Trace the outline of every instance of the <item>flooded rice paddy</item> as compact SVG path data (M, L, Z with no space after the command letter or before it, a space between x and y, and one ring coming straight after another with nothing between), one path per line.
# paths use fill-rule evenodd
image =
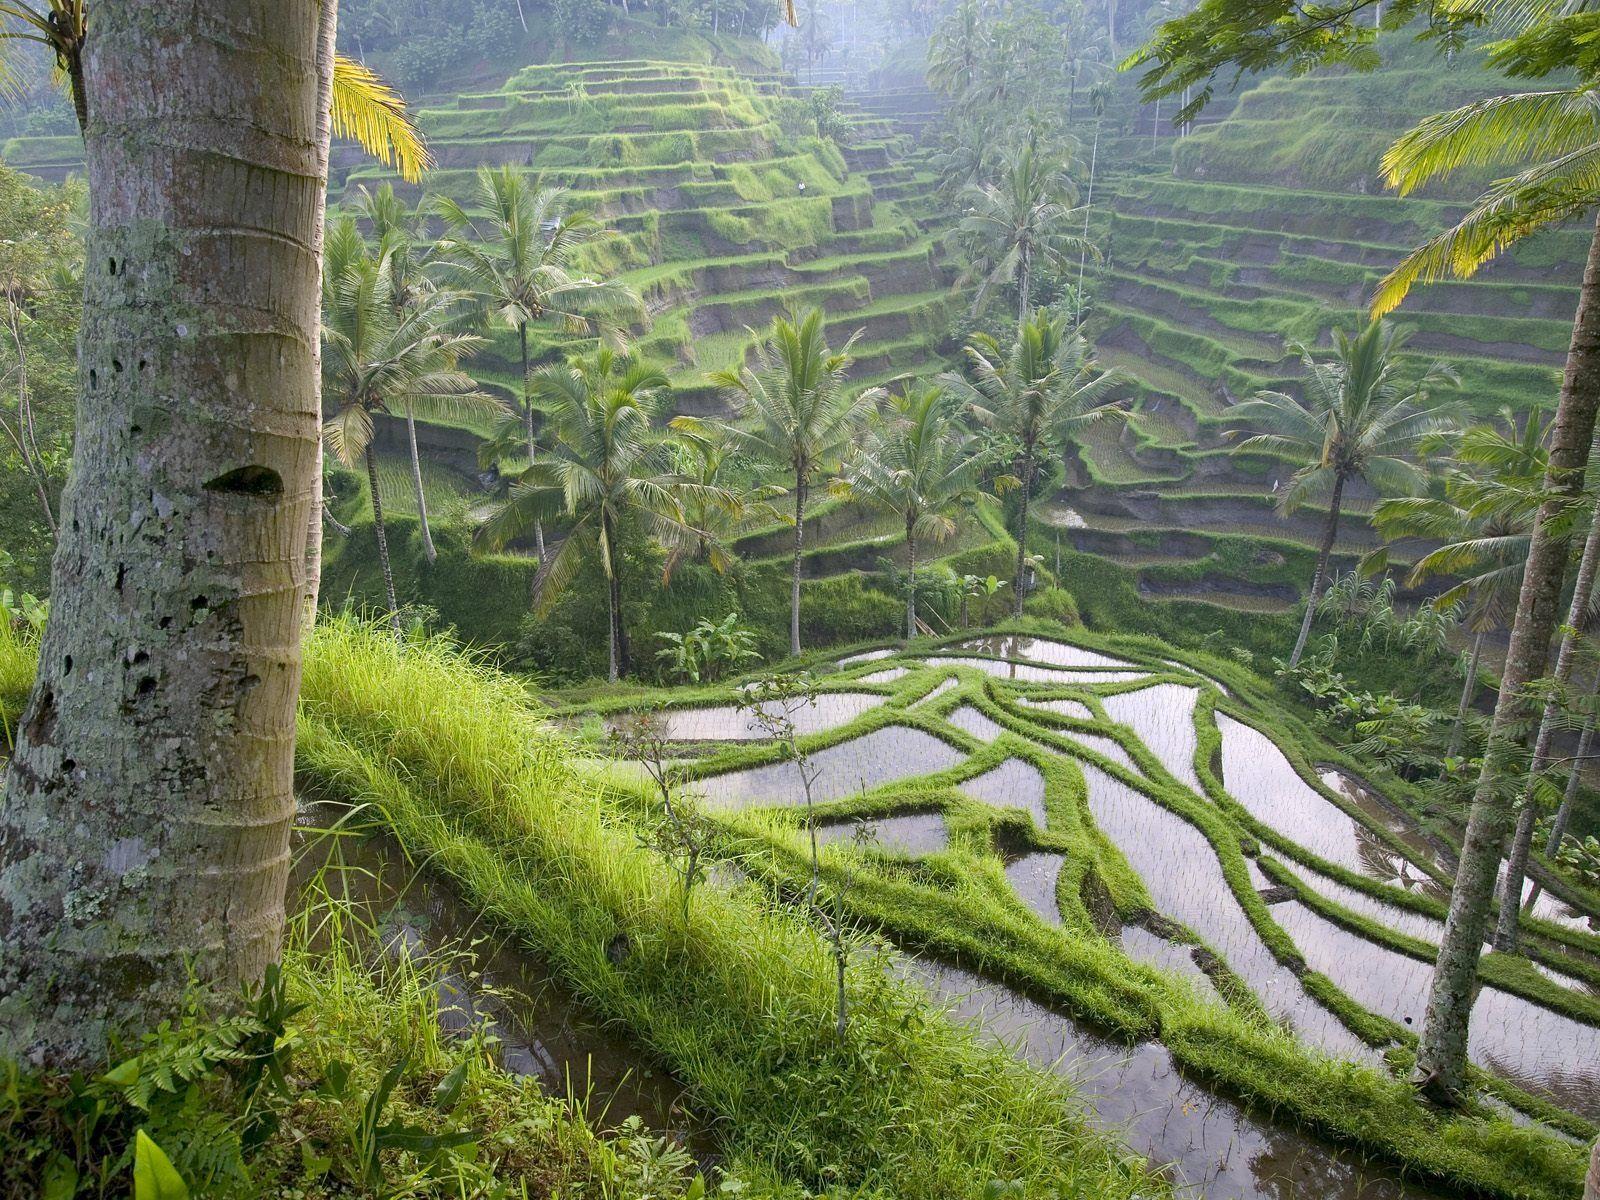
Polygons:
M814 772L809 793L812 802L821 803L851 796L897 780L944 770L963 760L961 753L944 741L922 731L900 726L891 726L816 752L809 757L809 769ZM792 806L806 803L807 795L797 762L783 761L763 766L738 770L695 781L690 787L710 809L729 809L756 806Z
M884 698L873 693L817 693L814 703L799 704L786 713L773 704L744 707L732 704L696 708L666 709L641 715L660 732L660 737L674 741L758 740L774 737L770 723L772 719L785 716L793 724L795 733L802 736L826 731L848 723L882 702ZM625 730L640 718L613 718L608 724L611 729Z
M1402 1181L1384 1169L1300 1133L1265 1121L1181 1076L1167 1050L1158 1043L1144 1042L1131 1048L1090 1034L1064 1016L1004 987L951 966L917 961L905 965L907 973L947 1006L953 1017L971 1022L982 1035L1003 1044L1030 1063L1071 1080L1090 1123L1115 1134L1156 1163L1168 1166L1183 1195L1219 1200L1437 1200L1436 1194Z
M1179 1077L1159 1045L1128 1049L1100 1042L1054 1013L986 981L928 967L935 989L1043 1066L1062 1054L1102 1118L1124 1122L1135 1143L1209 1197L1324 1195L1349 1200L1426 1196L1310 1140L1258 1120ZM1184 979L1204 998L1217 999L1216 981L1224 967L1304 1042L1329 1054L1380 1067L1382 1060L1307 992L1294 971L1277 961L1230 889L1215 848L1199 828L1084 759L1079 759L1090 816L1143 880L1156 913L1191 930L1203 949L1158 934L1159 922L1109 930L1130 958ZM1442 873L1452 862L1445 848L1360 781L1323 769L1319 780L1349 807L1344 809L1303 779L1273 738L1245 722L1217 713L1223 787L1256 819L1314 855L1385 885L1437 897L1447 894L1419 863ZM1600 1116L1600 1030L1495 988L1485 988L1472 1018L1471 1053L1482 1066L1573 1111ZM974 666L1000 683L985 685L1015 713L1042 709L1087 723L1068 732L1041 720L1039 752L1076 758L1048 741L1075 742L1140 775L1126 749L1104 731L1088 731L1095 713L1079 699L1034 699L1011 692L1006 683L1116 683L1149 678L1114 658L1039 638L970 639L951 649L974 651L884 669L868 682L925 672L929 684L950 666ZM1268 916L1290 936L1312 970L1323 973L1361 1005L1412 1029L1419 1027L1431 965L1341 928L1277 888L1253 857L1245 859L1252 887L1266 892ZM824 802L946 770L964 761L962 752L919 729L892 726L844 741L813 756L815 800ZM1108 719L1142 744L1173 778L1198 793L1196 712L1202 684L1163 682L1099 697ZM696 781L710 808L789 807L805 802L796 766L779 762ZM1441 936L1442 921L1343 884L1322 872L1279 858L1310 889L1359 916L1432 945ZM1048 828L1045 773L1015 756L957 785L965 796L998 809L1023 809L1041 831ZM1061 924L1056 887L1065 856L1023 843L1002 856L1007 879L1020 902L1043 922ZM912 857L949 849L949 832L940 813L908 809L867 821L880 850ZM973 704L962 704L944 720L986 743L1005 731ZM1546 895L1538 913L1587 929L1585 917ZM819 825L822 841L843 843L857 837L854 821ZM1539 963L1543 975L1588 996L1582 981ZM960 686L945 677L919 704ZM853 693L862 712L883 699Z
M1029 812L1038 828L1046 829L1045 781L1041 772L1032 764L1016 758L1008 758L997 766L959 785L959 790L974 799L997 808L1020 808Z

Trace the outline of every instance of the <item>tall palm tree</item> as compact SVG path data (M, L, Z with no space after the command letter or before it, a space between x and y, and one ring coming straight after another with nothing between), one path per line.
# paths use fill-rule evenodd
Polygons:
M1433 390L1456 379L1446 364L1433 363L1413 385L1402 382L1399 355L1405 335L1384 321L1373 321L1353 338L1338 330L1333 360L1318 362L1307 347L1298 347L1307 375L1302 398L1267 390L1232 408L1229 418L1258 431L1238 444L1236 452L1271 452L1300 463L1278 500L1279 511L1290 514L1312 497L1326 496L1328 511L1304 618L1288 664L1293 668L1301 659L1328 576L1328 564L1337 535L1344 492L1350 481L1364 480L1383 492L1416 492L1426 477L1411 459L1421 439L1448 426L1451 409L1433 399Z
M1434 577L1453 577L1456 582L1432 602L1442 608L1460 603L1466 605L1465 624L1474 634L1447 756L1453 758L1461 749L1466 717L1476 690L1483 642L1488 632L1508 625L1526 562L1533 520L1539 505L1547 454L1544 442L1547 426L1536 412L1521 417L1504 410L1497 425L1479 424L1420 443L1425 456L1442 456L1447 463L1440 495L1383 499L1374 509L1373 524L1386 539L1421 538L1441 543L1416 562L1407 580L1412 586Z
M620 543L625 527L640 523L672 552L692 549L701 533L684 520L684 498L713 502L720 499L715 488L704 488L670 472L670 458L655 427L668 385L665 375L650 365L632 363L623 353L602 346L589 356L573 355L566 364L541 367L530 374L530 394L550 416L554 435L548 456L529 466L478 531L481 541L499 547L524 534L533 524L562 514L570 520L569 532L548 562L543 562L535 585L537 605L546 612L570 583L587 548L596 553L607 582L608 632L608 677L613 683L632 669L629 641L622 613Z
M377 252L386 262L390 305L399 319L437 289L438 245L427 234L428 206L425 200L412 209L398 199L391 184L385 183L374 193L361 187L354 212L368 223L378 246ZM416 413L408 401L402 407L406 425L412 482L424 555L429 563L436 561L437 551L433 541L416 433Z
M1505 37L1490 47L1490 63L1525 78L1576 71L1576 81L1552 90L1496 96L1427 118L1392 146L1382 161L1387 181L1404 195L1463 167L1522 168L1491 185L1457 224L1407 256L1379 286L1373 310L1381 313L1399 304L1413 285L1452 275L1465 278L1523 236L1585 214L1600 197L1600 112L1595 103L1596 72L1581 22L1552 0L1532 0L1527 4L1495 5L1489 15ZM1499 696L1468 821L1417 1058L1417 1078L1430 1093L1449 1101L1460 1095L1465 1078L1468 1022L1512 807L1501 778L1514 767L1532 714L1527 685L1545 675L1569 558L1571 528L1562 520L1581 492L1600 406L1600 218L1596 213L1552 432L1545 497L1534 526Z
M857 454L850 460L844 481L846 494L857 495L901 518L904 526L909 560L905 634L909 639L917 635L916 578L919 541L943 542L953 535L957 525L950 512L961 503L977 499L989 459L972 451L970 439L961 427L952 395L939 386L892 393Z
M1035 270L1041 265L1059 270L1067 267L1070 252L1089 248L1088 240L1072 230L1080 213L1073 206L1076 194L1063 164L1042 154L1036 137L1030 132L1004 155L998 180L969 186L963 194L966 212L953 233L968 262L958 282L977 282L972 308L976 314L996 287L1013 286L1017 291L1019 324L1027 319Z
M547 323L564 333L589 334L598 326L603 334L620 335L621 323L642 306L633 290L614 280L597 280L575 272L575 258L581 247L608 231L589 214L569 209L569 192L563 188L542 186L524 170L508 165L478 168L473 206L468 208L445 196L436 203L447 230L439 251L457 265L461 286L475 294L494 320L515 331L518 339L522 401L530 465L537 460L537 418L529 396L529 328ZM542 521L535 524L537 550L542 562L545 553Z
M871 409L883 395L881 389L854 390L848 384L849 353L859 333L836 352L828 347L822 310L813 308L790 319L775 317L766 338L756 346L756 368L742 367L713 373L711 381L722 389L736 409L735 421L716 423L726 442L756 460L781 468L792 474L794 533L791 588L790 653L800 655L800 592L806 512L815 475L839 460Z
M979 334L966 349L972 381L951 373L940 378L958 398L973 405L975 413L1009 443L1020 490L1012 603L1015 616L1021 616L1026 589L1027 537L1033 488L1041 465L1049 458L1065 452L1083 431L1100 422L1122 417L1122 403L1109 398L1122 379L1115 371L1100 373L1084 338L1067 330L1065 321L1040 308L1021 324L1012 346L1006 351L991 336Z
M364 462L371 494L375 533L391 622L397 637L401 630L374 446L374 414L399 411L443 418L488 417L500 409L498 402L479 391L473 381L455 367L483 341L477 336L449 330L464 298L445 291L425 292L405 310L395 310L389 256L370 253L352 219L346 217L328 232L324 275L323 376L325 406L331 410L325 429L330 450L347 465Z

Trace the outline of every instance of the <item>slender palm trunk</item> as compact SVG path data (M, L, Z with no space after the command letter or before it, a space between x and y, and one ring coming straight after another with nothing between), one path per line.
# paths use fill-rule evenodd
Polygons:
M1538 812L1535 794L1539 780L1549 766L1556 725L1561 708L1560 696L1570 679L1576 663L1579 638L1575 631L1584 625L1590 605L1600 553L1600 503L1596 504L1578 569L1553 678L1554 689L1545 704L1504 877L1494 948L1504 954L1516 951L1523 888Z
M1027 320L1029 309L1031 286L1031 278L1030 263L1028 253L1024 250L1021 257L1019 272L1019 297L1018 320L1019 326Z
M1084 244L1080 249L1080 267L1078 275L1078 287L1076 328L1081 330L1084 301L1083 291L1085 274L1090 220L1094 189L1100 121L1097 117L1092 145L1090 169L1086 196L1083 235Z
M1416 1061L1419 1082L1433 1094L1452 1100L1460 1094L1465 1074L1468 1021L1476 988L1478 962L1488 925L1498 870L1511 815L1500 783L1516 758L1520 734L1530 715L1526 692L1529 683L1544 674L1557 617L1568 551L1568 538L1551 529L1563 511L1581 495L1600 399L1600 218L1597 214L1551 439L1544 499L1533 530L1508 653L1478 786L1471 809Z
M408 405L406 415L411 474L419 520L419 527L425 557L430 564L436 561L437 552L432 539L424 487L421 473L414 414Z
M331 102L337 28L337 0L323 0L319 11L317 41L317 157L318 173L323 185L319 191L313 246L318 263L322 260L325 231L325 210L331 148ZM323 465L324 445L319 435L315 453L313 500L308 518L303 626L308 633L314 627L319 600L325 504ZM321 420L321 349L319 308L319 329L313 341L317 375L317 417Z
M395 588L375 458L370 442L363 453L368 477L374 517L374 528L388 608L389 620L396 638L402 637L397 597Z
M1460 750L1463 740L1467 715L1477 688L1481 652L1485 634L1480 628L1475 634L1450 741L1446 754L1446 758L1454 758Z
M798 656L801 652L800 629L801 581L804 542L804 525L808 488L807 480L804 471L797 471L795 495L795 528L791 586L790 656Z
M1592 1150L1590 1162L1586 1177L1583 1200L1600 1200L1600 1140L1597 1140Z
M315 237L319 199L315 0L282 0L268 21L254 0L176 6L168 0L121 0L98 7L83 69L90 210L79 356L80 390L72 477L63 497L51 580L52 612L0 802L0 1054L56 1068L101 1068L113 1030L129 1039L180 1012L194 979L231 998L278 956L293 817L292 775L305 558L318 436L315 351L319 290Z
M1559 851L1581 783L1583 766L1588 756L1596 729L1596 718L1592 711L1586 718L1580 734L1571 770L1562 801L1553 819L1545 851L1547 858L1554 858ZM1591 686L1590 691L1591 701L1600 691L1600 672Z
M535 415L528 389L529 360L526 321L518 324L522 388L529 466L537 465ZM536 551L541 567L546 560L546 546L542 520L536 519L534 525Z
M25 472L34 486L50 533L54 536L57 532L57 523L49 493L47 476L37 448L31 402L26 344L22 336L17 301L8 298L6 304L7 328L11 336L17 360L17 424L14 432L0 420L0 427L6 428L12 439Z
M1320 601L1327 583L1329 562L1336 539L1345 482L1343 475L1337 475L1330 501L1330 508L1322 542L1320 547L1311 590L1302 624L1289 661L1290 668L1297 666L1304 652Z
M907 610L907 639L914 638L917 634L916 590L917 548L913 520L908 519L906 523L906 534L908 549L909 564Z
M1020 497L1014 577L1013 616L1020 618L1023 614L1025 592L1026 548L1033 479L1035 468L1033 448L1031 444L1025 448L1022 465Z
M606 543L604 568L607 576L609 664L609 680L614 683L631 671L631 656L625 627L623 622L620 574L616 554L616 530L609 514L601 516Z

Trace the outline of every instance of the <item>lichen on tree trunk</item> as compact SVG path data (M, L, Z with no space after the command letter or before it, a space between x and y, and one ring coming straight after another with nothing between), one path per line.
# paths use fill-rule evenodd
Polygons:
M227 995L262 972L279 952L289 858L294 730L307 541L316 480L319 161L316 0L175 5L166 0L118 0L97 6L84 66L90 118L85 138L90 197L77 438L52 573L53 610L0 808L0 1051L60 1068L101 1062L112 1026L134 1033L176 1013L191 974Z

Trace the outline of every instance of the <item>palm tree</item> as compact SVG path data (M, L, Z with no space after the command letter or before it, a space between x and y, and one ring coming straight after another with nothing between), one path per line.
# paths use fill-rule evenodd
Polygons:
M1521 418L1504 410L1497 425L1478 424L1440 439L1424 439L1420 448L1425 455L1442 453L1448 464L1439 496L1385 498L1374 509L1373 524L1386 539L1416 537L1441 543L1415 562L1407 581L1413 586L1433 577L1452 577L1457 581L1432 602L1438 609L1465 603L1465 623L1474 635L1446 758L1454 758L1461 748L1467 715L1476 689L1485 634L1508 623L1525 566L1533 519L1538 507L1547 454L1544 444L1546 423L1534 412Z
M977 499L988 457L972 453L950 395L943 388L933 387L890 394L881 418L870 430L867 440L848 465L845 490L895 514L903 521L909 558L906 621L907 638L917 635L916 578L919 539L942 542L954 534L957 525L949 512L960 503Z
M755 346L756 365L717 372L710 377L736 408L736 419L716 424L726 442L754 459L786 470L794 478L793 499L794 534L791 585L790 653L800 655L800 593L806 511L815 474L839 460L870 410L882 396L881 388L856 391L847 386L850 350L859 334L852 336L837 353L827 346L823 312L815 307L792 318L775 318L765 340Z
M395 310L389 256L370 253L352 219L346 218L328 231L324 276L323 377L325 404L331 411L325 427L330 450L348 466L364 461L372 500L375 532L390 618L397 637L401 631L374 447L374 414L418 411L437 418L486 417L501 409L497 401L478 391L472 379L456 370L456 363L482 343L480 337L448 330L464 298L441 290L421 294L406 310Z
M1048 458L1064 453L1084 430L1102 421L1121 418L1121 402L1107 399L1122 381L1117 371L1100 373L1082 336L1067 333L1066 322L1041 308L1020 325L1016 339L1007 352L989 335L978 334L966 349L973 381L950 373L940 378L959 398L973 405L975 413L1009 443L1020 491L1012 604L1014 615L1021 616L1026 591L1027 537L1033 488L1040 467Z
M684 519L684 498L712 502L722 499L714 488L704 488L671 473L665 446L654 429L669 382L655 367L631 363L623 353L602 346L589 356L572 355L565 364L536 368L529 378L530 394L551 416L554 436L548 457L530 465L479 529L479 538L490 546L504 546L538 522L563 514L571 521L568 534L548 562L543 562L535 584L536 602L546 612L574 578L584 549L593 547L607 581L609 679L614 682L632 669L629 641L622 613L620 541L628 524L641 523L672 552L692 549L701 534Z
M962 98L972 86L987 32L987 26L976 0L960 0L953 12L942 21L929 40L926 77L930 88L953 100Z
M438 264L438 244L428 237L426 200L413 209L400 202L390 183L383 183L375 194L361 187L354 211L369 224L378 244L378 254L386 261L390 304L397 318L402 318L437 287L433 276ZM433 541L417 441L415 411L408 401L404 407L412 481L423 551L428 562L436 562L437 552Z
M1314 495L1327 496L1328 513L1304 618L1288 664L1295 667L1301 659L1328 576L1328 564L1337 535L1345 486L1355 480L1367 481L1381 492L1418 491L1425 475L1410 459L1422 438L1448 426L1449 408L1432 401L1432 389L1456 378L1446 365L1434 362L1409 388L1401 380L1399 355L1405 335L1383 321L1374 321L1353 338L1337 331L1334 360L1319 363L1308 348L1298 347L1307 375L1303 398L1268 390L1234 407L1229 418L1259 431L1238 444L1237 453L1270 451L1300 463L1278 500L1279 511L1289 514Z
M541 186L525 172L509 165L478 168L473 208L466 208L450 198L440 198L436 204L447 230L439 251L457 266L462 287L476 295L491 317L518 334L521 395L530 465L537 460L537 416L529 398L529 327L549 322L565 333L590 334L599 323L604 334L618 334L617 319L640 308L640 300L630 288L613 280L596 280L574 272L578 249L607 231L590 214L569 210L569 193L565 188ZM536 547L542 562L545 554L542 520L535 525Z
M1561 519L1581 493L1600 404L1600 220L1596 215L1552 431L1544 500L1534 524L1502 684L1468 821L1417 1058L1417 1077L1438 1099L1455 1100L1465 1080L1467 1030L1481 954L1512 810L1502 778L1514 765L1532 715L1527 686L1545 674L1568 562L1571 530ZM1600 123L1590 71L1561 89L1496 96L1427 118L1392 146L1382 161L1387 181L1404 195L1464 167L1527 166L1493 184L1457 224L1409 254L1381 284L1373 306L1377 314L1397 306L1414 284L1453 275L1465 278L1523 236L1586 213L1600 196L1593 165L1600 156ZM1492 15L1508 36L1492 48L1490 62L1525 78L1565 71L1578 63L1578 47L1552 22L1559 12L1552 3L1499 6Z
M1062 164L1049 161L1040 153L1036 136L1031 132L1004 155L999 181L969 186L963 194L967 208L953 235L969 261L957 283L978 282L971 311L978 312L996 286L1014 286L1017 292L1019 325L1029 313L1032 281L1038 265L1064 270L1070 251L1088 249L1088 241L1071 230L1080 212L1073 207L1075 192Z

